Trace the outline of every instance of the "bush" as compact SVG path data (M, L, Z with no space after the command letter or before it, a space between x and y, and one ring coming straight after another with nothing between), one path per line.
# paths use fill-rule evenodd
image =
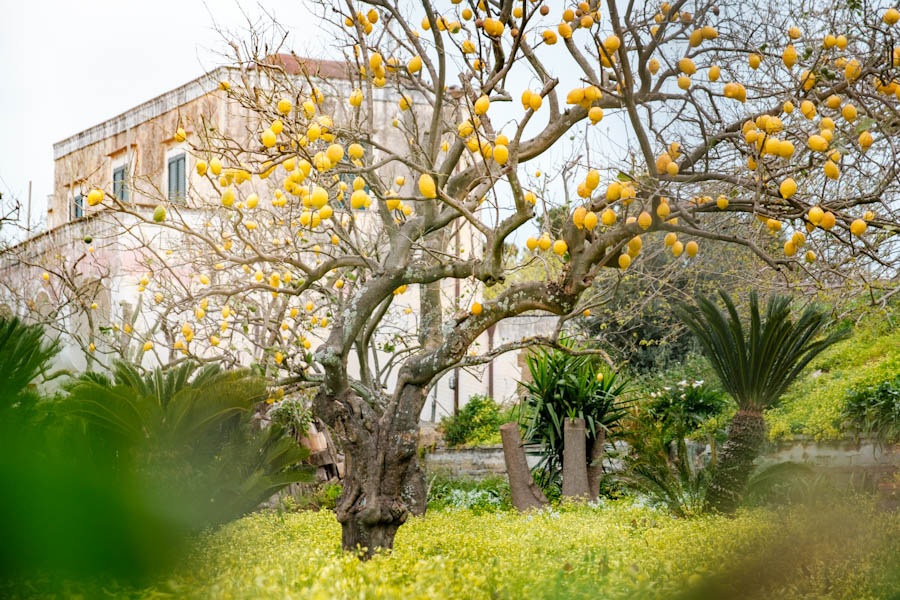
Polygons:
M671 385L666 385L638 403L627 424L626 438L630 448L622 457L625 469L611 477L627 489L646 497L652 505L664 507L677 517L699 513L702 508L710 471L702 465L698 465L688 451L686 438L699 437L708 441L714 457L718 438L723 437L722 416L729 403L728 397L722 392L700 381L683 381Z
M878 440L884 443L895 443L900 441L900 375L893 379L884 381L877 385L869 386L852 392L848 395L843 412L844 423L847 428L862 434L874 434Z
M444 418L441 422L444 440L449 446L482 445L490 443L499 443L499 427L510 419L490 397L482 395L473 395L458 413Z
M477 513L510 510L512 506L508 480L502 476L493 476L478 480L474 479L448 477L438 474L430 481L428 497L428 510L457 509L471 509Z
M873 319L856 328L852 337L836 344L811 362L806 374L796 381L788 390L777 408L765 412L770 439L782 439L797 435L807 435L819 439L839 439L844 433L842 426L844 406L848 398L848 390L861 389L895 377L900 373L900 329L889 319Z
M618 375L591 355L576 355L562 350L541 348L530 353L526 358L531 378L530 382L519 382L525 391L520 410L520 422L525 426L524 443L538 447L534 452L540 455L540 460L534 469L537 481L549 498L560 488L564 448L564 421L566 417L584 419L586 427L588 462L594 442L606 434L606 439L617 429L619 421L627 412L627 404L619 399L627 385ZM571 345L571 341L563 340L562 344Z

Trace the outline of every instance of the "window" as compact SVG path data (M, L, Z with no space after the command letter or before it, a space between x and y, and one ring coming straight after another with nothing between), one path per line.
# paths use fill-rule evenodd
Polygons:
M127 164L113 170L113 190L115 197L124 202L128 202L129 198L129 194L126 182L128 168Z
M181 154L168 159L168 197L171 202L184 202L186 198L185 154Z
M84 213L83 208L83 194L78 194L73 198L72 213L72 218L77 219L82 217Z

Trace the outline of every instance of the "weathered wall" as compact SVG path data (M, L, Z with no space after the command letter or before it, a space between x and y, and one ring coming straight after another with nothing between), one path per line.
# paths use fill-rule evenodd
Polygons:
M882 447L870 440L844 440L820 442L802 439L782 442L769 448L759 462L765 464L790 461L804 463L840 481L845 481L855 474L866 474L878 477L900 470L900 445ZM440 449L426 456L425 465L429 472L447 472L459 477L482 478L491 475L504 475L506 471L501 445L454 449ZM538 457L528 456L529 465L535 464ZM607 468L616 469L616 464L608 463Z

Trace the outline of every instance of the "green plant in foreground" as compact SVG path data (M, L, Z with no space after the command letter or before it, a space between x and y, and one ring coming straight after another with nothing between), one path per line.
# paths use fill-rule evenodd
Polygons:
M761 412L775 405L783 393L815 356L831 345L849 335L849 329L840 329L822 338L818 338L828 322L827 313L811 306L807 307L796 321L791 319L791 297L772 296L763 318L760 313L757 293L750 293L750 323L742 322L732 299L723 291L721 296L726 308L725 313L711 300L701 296L696 307L682 302L675 305L676 313L698 338L724 388L736 401L739 409L728 427L728 438L721 453L706 494L706 503L711 510L732 512L740 502L744 487L765 439L765 423Z
M811 598L887 600L895 597L900 581L900 522L894 514L876 511L869 502L859 501L809 512L802 507L742 510L732 517L708 515L685 520L627 502L614 501L599 507L573 505L521 515L513 511L476 514L468 510L433 511L422 518L412 518L398 534L393 550L364 563L339 549L340 527L329 512L257 513L196 538L195 550L178 569L149 587L136 589L105 580L55 597L114 598L153 598L257 600L314 599L354 600L364 598L432 600L543 599L670 600L680 598L763 600L798 600ZM50 597L38 589L31 596Z

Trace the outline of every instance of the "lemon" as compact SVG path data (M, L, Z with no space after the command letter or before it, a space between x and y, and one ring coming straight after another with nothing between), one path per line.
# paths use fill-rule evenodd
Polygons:
M620 269L624 270L628 268L632 262L632 258L627 254L621 254L618 258L618 264Z
M410 60L407 65L407 69L410 74L413 74L421 70L422 66L422 58L417 55Z
M867 226L866 222L862 219L856 219L851 223L850 227L850 231L852 235L860 236L864 234L867 230Z
M261 135L261 141L265 147L270 148L274 146L276 142L276 134L271 128L267 128Z
M609 208L607 208L602 212L601 217L601 222L606 226L610 226L616 223L617 216L615 212Z
M583 221L584 228L591 232L595 228L598 222L598 218L596 214L592 211L588 211L585 215Z
M494 147L493 152L493 158L498 164L503 165L508 161L509 153L509 149L505 146L499 145Z
M476 316L482 313L482 306L479 302L474 302L471 307L471 313Z
M568 249L567 243L563 240L560 239L555 241L552 246L553 252L561 256L565 254Z
M153 347L153 343L150 341L148 341L144 343L142 348L144 352L148 351Z
M221 202L223 206L227 207L231 207L234 203L235 195L233 188L226 188L223 192L221 196Z
M821 223L824 216L824 212L819 206L813 206L808 212L807 216L809 220L812 224L817 226Z
M646 211L642 211L638 217L637 222L640 227L645 230L649 228L652 224L652 216Z
M184 129L180 127L178 127L174 136L175 141L180 142L181 142L185 141L186 137L186 133Z
M157 205L154 211L153 216L153 220L158 223L163 222L166 217L166 211L165 207L161 205Z
M433 178L428 173L423 173L420 177L418 183L420 193L426 198L433 199L437 197L436 189L436 185Z
M688 257L692 258L696 256L698 252L699 248L698 243L692 240L688 242L685 246L685 251Z

